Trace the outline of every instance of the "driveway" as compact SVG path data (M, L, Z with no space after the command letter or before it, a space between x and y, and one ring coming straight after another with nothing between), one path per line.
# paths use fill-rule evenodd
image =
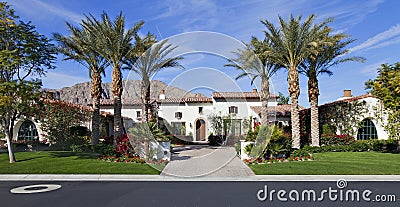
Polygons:
M171 159L160 175L164 175L182 177L197 177L201 176L224 177L246 177L255 175L250 168L241 161L236 155L236 150L232 147L219 147L207 146L194 145L190 146L174 147Z

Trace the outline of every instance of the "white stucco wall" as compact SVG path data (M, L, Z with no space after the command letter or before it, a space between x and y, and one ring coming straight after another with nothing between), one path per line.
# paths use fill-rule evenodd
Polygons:
M359 102L364 101L366 102L366 106L367 108L366 113L363 114L358 118L359 122L363 121L363 120L368 118L369 119L373 122L375 126L377 131L378 139L388 139L388 133L385 131L384 126L387 122L387 114L385 110L384 111L383 106L379 99L371 97L369 97L359 100ZM355 138L357 138L357 134L358 128L355 128Z
M182 104L174 103L164 103L159 106L158 112L158 116L164 118L168 123L175 122L185 122L186 130L186 135L193 134L193 140L196 140L195 124L198 119L202 119L205 121L206 135L206 139L211 132L209 128L209 124L207 117L209 115L213 112L213 108L212 103L180 103ZM176 118L175 115L176 112L182 112L182 118L180 119ZM203 107L203 111L200 115L199 111L199 107Z
M141 106L137 105L129 105L127 106L123 106L121 110L122 117L123 116L132 119L135 123L140 121L137 116L137 112L140 111L141 114L140 115L142 116L142 113L141 113L142 109ZM101 106L101 111L108 112L112 114L114 114L114 107L112 106Z
M41 129L40 127L40 123L38 122L34 119L20 119L15 122L13 130L13 140L17 140L18 136L18 133L21 126L24 121L28 120L33 122L37 130L38 134L39 141L41 141L45 139L43 135L44 135L44 133Z
M212 103L162 103L159 107L158 111L158 115L163 118L170 123L173 122L185 122L186 130L186 135L193 134L193 140L197 140L196 137L195 126L197 119L204 119L206 126L206 137L212 133L212 129L210 127L210 123L206 117L212 114L221 114L221 116L225 116L229 114L229 107L234 106L238 107L238 113L231 118L238 119L247 119L251 116L259 121L260 117L251 108L251 106L261 106L261 102L256 100L232 99L227 99L226 101L222 99L213 99ZM182 118L178 120L175 116L175 112L182 112ZM270 106L276 106L278 102L274 101L269 103ZM203 113L199 114L199 107L203 107ZM247 130L242 128L242 133ZM288 122L284 119L285 123ZM281 118L277 118L278 120Z
M219 111L223 115L228 115L230 106L234 106L238 107L238 113L232 118L240 119L244 119L244 118L248 119L250 116L255 117L259 119L259 116L249 107L254 106L261 106L261 102L259 101L247 100L248 101L241 99L226 99L226 101L225 101L221 99L213 99L214 111L218 113Z

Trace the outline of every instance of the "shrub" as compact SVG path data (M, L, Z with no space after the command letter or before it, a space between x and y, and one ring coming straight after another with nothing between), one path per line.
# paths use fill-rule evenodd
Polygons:
M358 152L366 151L370 150L370 143L367 141L362 140L358 140L351 144L352 151L351 149L351 151L355 152L359 151Z
M134 153L135 153L131 144L130 141L129 137L125 134L122 135L117 137L116 142L116 149L115 147L116 156L123 156L132 157Z
M92 152L91 148L89 147L91 146L83 145L78 145L73 144L69 146L71 147L70 148L72 152Z
M346 144L338 145L326 145L319 147L306 146L302 148L312 153L327 152L360 152L374 150L372 151L383 152L397 152L398 145L398 141L396 140L388 139L390 140L359 140L348 143L350 144L344 145Z
M297 149L293 151L292 151L290 155L292 157L307 157L311 156L311 152L305 149Z
M90 112L87 108L80 106L67 103L60 101L46 101L44 109L41 113L41 128L45 133L45 138L49 140L53 144L60 145L68 149L71 144L77 145L84 141L78 139L83 137L79 135L88 135L84 133L87 129L81 126L86 121L90 120Z
M337 129L336 128L334 125L326 124L325 123L322 127L322 134L336 134Z
M320 142L321 146L328 145L332 145L336 146L337 145L346 145L354 143L355 139L351 136L346 134L341 135L331 134L322 134L320 140Z
M149 122L147 123L143 122L136 125L130 129L129 130L129 134L135 142L137 141L141 142L146 141L153 141L151 140L158 141L170 141L171 137L162 131L157 128L157 124L153 122Z
M116 147L112 149L111 150L112 145L103 145L99 147L94 147L91 149L102 151L102 154L100 158L99 156L99 160L101 160L115 162L128 162L145 163L144 159L140 158L141 157L137 154L136 154L131 143L129 136L125 134L122 135L117 137L116 140Z
M114 136L112 135L110 136L105 136L100 138L99 143L100 144L109 145L113 145L114 143Z
M254 143L252 143L247 145L246 145L244 149L244 151L246 154L250 154L250 153L254 146Z
M260 129L260 126L256 126L258 127L255 127L254 131L250 128L247 133L246 136L245 141L249 141L254 142L256 139Z
M215 135L211 134L208 138L209 144L212 146L219 146L223 143L224 139L222 135Z
M399 144L399 140L395 139L389 139L387 140L386 141L385 150L388 151L394 152L398 151Z
M171 140L171 144L181 145L185 145L190 143L189 141L185 140L182 139L175 136L172 136L170 142Z
M91 148L93 152L105 155L113 155L114 157L115 153L115 149L113 145L105 144L99 144L97 145L92 145Z

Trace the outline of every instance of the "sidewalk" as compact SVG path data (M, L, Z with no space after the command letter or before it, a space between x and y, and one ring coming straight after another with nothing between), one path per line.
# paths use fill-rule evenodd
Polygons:
M344 179L348 181L400 181L400 175L259 175L244 177L214 177L210 176L186 178L157 175L99 175L95 174L91 175L87 174L68 175L58 174L4 174L0 176L0 182L15 181L100 181L104 182L111 181L152 181L156 182L165 181L177 181L181 182L190 181L232 181L237 182L246 181L263 181L267 182L292 181L336 181L340 179Z

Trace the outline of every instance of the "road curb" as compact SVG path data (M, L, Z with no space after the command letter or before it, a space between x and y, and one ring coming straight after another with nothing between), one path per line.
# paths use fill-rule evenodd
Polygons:
M348 181L400 181L400 175L260 175L245 177L194 177L188 178L157 175L117 175L101 174L97 175L85 174L64 175L58 174L5 174L0 176L0 181L233 181L237 182L256 181L265 181L269 182L284 181L336 181L340 179L344 179Z

